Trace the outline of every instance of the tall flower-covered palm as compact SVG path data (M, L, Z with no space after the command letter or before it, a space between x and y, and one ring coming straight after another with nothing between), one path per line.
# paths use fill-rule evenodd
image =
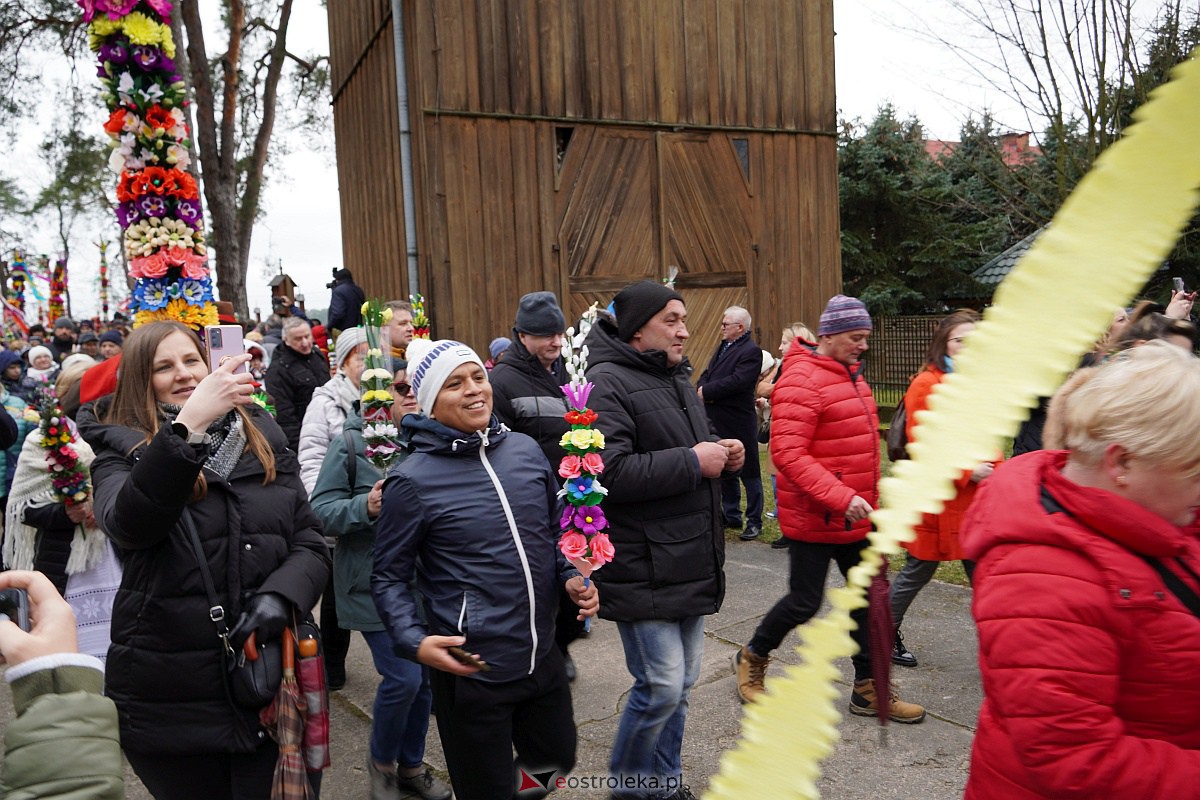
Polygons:
M114 143L108 165L119 175L117 216L124 231L124 245L131 275L136 281L131 300L135 326L161 319L176 320L196 328L218 323L204 237L202 211L197 183L188 172L190 139L184 111L184 84L174 66L175 46L169 25L171 0L77 0L89 29L90 48L98 55L98 76L105 89L103 96L110 113L103 127Z
M567 503L560 521L562 532L559 545L561 552L583 574L586 584L590 583L591 574L614 558L614 548L606 533L607 521L599 504L607 494L599 479L605 467L600 452L605 445L603 433L592 427L598 416L587 404L593 384L585 378L588 350L583 344L597 313L594 306L580 321L578 334L572 329L567 330L563 345L563 352L570 381L562 387L570 409L564 416L571 427L562 437L560 444L567 453L560 462L558 473L565 481L559 495ZM590 617L585 623L585 630L590 628Z

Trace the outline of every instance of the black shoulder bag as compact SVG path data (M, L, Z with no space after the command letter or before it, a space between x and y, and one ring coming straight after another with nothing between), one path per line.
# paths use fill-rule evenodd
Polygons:
M1157 572L1167 587L1185 607L1189 609L1195 616L1200 617L1200 597L1182 580L1170 570L1161 560L1149 556L1141 555L1144 561ZM1185 570L1195 579L1200 581L1200 577L1194 572L1181 560L1177 559L1181 567Z
M270 703L278 692L283 677L282 642L256 643L253 633L241 649L235 652L230 642L230 630L225 619L225 610L218 599L214 583L190 509L185 508L180 517L180 523L187 535L199 567L209 604L209 617L216 628L218 637L221 641L223 658L228 678L227 686L231 699L241 706L251 709L262 709Z

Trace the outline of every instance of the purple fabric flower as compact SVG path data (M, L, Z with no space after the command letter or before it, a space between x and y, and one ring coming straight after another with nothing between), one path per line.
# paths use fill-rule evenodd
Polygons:
M137 66L144 71L151 71L159 68L164 57L163 54L159 48L151 45L135 45L132 49L132 62Z
M142 217L135 201L120 203L117 208L117 215L120 225L125 229L136 222Z
M571 384L564 385L561 387L571 407L578 411L582 411L586 409L588 400L593 384L589 381L578 387Z
M194 226L201 219L202 215L201 207L197 201L189 200L180 200L176 203L175 210L175 217L188 224Z
M138 199L138 207L143 216L148 217L160 217L164 216L167 210L167 206L165 200L161 197L157 195L146 195Z
M573 520L574 526L587 536L592 536L608 525L602 509L598 506L581 506L574 510Z
M572 521L574 517L575 507L568 505L564 509L560 519L560 528L564 530L568 529L572 527Z
M110 37L100 46L99 55L101 61L107 61L115 64L122 65L128 62L130 56L129 43L127 39L123 37Z

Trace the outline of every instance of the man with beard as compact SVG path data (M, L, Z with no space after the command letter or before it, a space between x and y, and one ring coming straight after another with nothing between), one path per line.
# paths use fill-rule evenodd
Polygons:
M68 317L63 316L56 319L53 326L53 335L48 345L55 362L60 365L64 359L75 351L75 347L78 329L75 321Z

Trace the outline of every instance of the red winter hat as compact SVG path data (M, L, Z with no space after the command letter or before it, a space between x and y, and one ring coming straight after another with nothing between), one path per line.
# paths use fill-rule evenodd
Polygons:
M80 384L80 404L87 403L114 392L116 387L118 367L121 359L121 353L112 357L89 369L83 374Z

